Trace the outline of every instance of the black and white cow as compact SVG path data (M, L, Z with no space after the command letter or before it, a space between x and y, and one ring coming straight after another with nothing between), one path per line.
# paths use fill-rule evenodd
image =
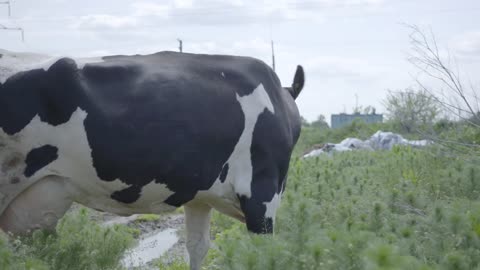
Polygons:
M19 72L0 83L0 227L7 232L22 233L37 228L52 228L74 201L92 208L121 215L140 213L159 213L185 206L187 245L192 269L199 269L209 245L209 221L212 208L245 222L249 231L256 233L272 233L274 218L285 185L291 152L300 134L300 116L294 100L303 87L304 77L302 68L298 66L292 87L283 88L275 73L262 61L244 57L161 52L152 55L114 56L100 58L91 63L64 58L51 61L49 66Z

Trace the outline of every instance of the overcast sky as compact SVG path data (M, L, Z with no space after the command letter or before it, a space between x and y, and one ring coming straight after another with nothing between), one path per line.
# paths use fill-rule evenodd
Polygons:
M376 106L378 112L383 112L382 101L389 90L400 90L414 85L412 77L416 70L406 61L410 48L408 36L410 31L403 24L414 24L433 30L440 46L454 55L460 68L474 85L479 84L480 52L480 1L476 0L260 0L253 1L241 0L222 1L218 0L166 0L162 1L92 0L11 0L12 16L8 18L6 5L0 5L0 24L8 26L19 26L25 28L25 43L21 42L20 33L13 31L0 31L0 49L36 52L54 55L83 56L96 56L114 54L143 54L166 50L178 50L177 38L182 38L185 52L253 56L271 64L270 39L275 41L277 73L285 86L290 86L297 63L303 65L306 73L306 86L297 101L301 114L312 122L321 113L329 119L331 113L350 112L355 105L357 94L359 106Z

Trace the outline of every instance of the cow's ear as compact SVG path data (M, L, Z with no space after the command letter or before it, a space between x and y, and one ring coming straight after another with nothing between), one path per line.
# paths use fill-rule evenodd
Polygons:
M290 93L294 99L296 99L300 93L304 86L305 81L305 77L303 67L299 65L298 65L295 73L293 82L291 87L286 87L286 88Z

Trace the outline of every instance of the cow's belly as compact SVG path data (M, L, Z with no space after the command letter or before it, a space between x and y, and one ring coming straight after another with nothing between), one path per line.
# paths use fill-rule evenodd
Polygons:
M141 195L137 201L127 204L119 202L111 198L111 194L117 190L114 183L111 186L103 184L101 190L97 187L94 192L83 189L84 183L79 185L75 180L71 180L74 186L73 191L75 201L88 207L98 210L113 213L120 215L127 215L143 213L150 213L159 214L172 211L177 207L164 203L173 193L165 184L151 183L145 186ZM218 211L242 221L244 217L240 207L240 203L236 194L230 184L223 184L216 182L210 189L197 192L196 197L185 205L205 204L210 206ZM177 191L178 194L183 191Z
M75 181L71 181L75 184L73 193L74 199L77 202L88 207L98 210L112 213L120 215L127 215L143 213L150 213L159 214L175 210L177 208L163 202L173 193L164 184L155 184L155 183L145 186L145 190L137 201L128 204L117 201L111 198L111 194L118 190L112 188L115 184L109 186L100 182L102 187L100 190L97 185L97 187L94 192L83 189L84 183L79 185Z

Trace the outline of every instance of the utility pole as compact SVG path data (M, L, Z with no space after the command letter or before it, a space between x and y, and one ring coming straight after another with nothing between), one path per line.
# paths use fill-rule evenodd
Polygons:
M356 101L355 108L356 112L361 112L359 111L358 102L358 95L359 94L355 93L355 97Z
M0 4L4 4L8 6L7 9L8 7L8 17L11 17L11 8L10 1L0 1Z
M182 53L183 51L183 41L181 39L177 39L177 40L179 43L179 52Z
M274 72L275 70L275 59L274 48L274 44L273 40L271 40L271 44L272 58L272 66Z

